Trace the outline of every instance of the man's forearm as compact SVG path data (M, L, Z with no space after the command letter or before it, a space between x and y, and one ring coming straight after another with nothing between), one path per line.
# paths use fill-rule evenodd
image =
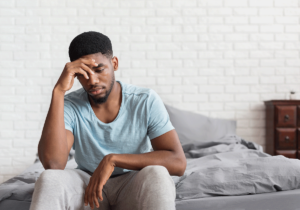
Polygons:
M64 93L57 91L54 89L52 94L52 98L50 106L45 122L43 129L41 138L38 147L39 156L43 165L45 169L62 167L59 165L67 161L68 151L68 147L66 138L66 134L64 122Z
M135 170L140 170L145 167L149 165L161 165L165 167L166 167L170 174L170 175L181 176L182 176L185 170L185 163L175 152L171 151L164 150L160 150L158 151L154 151L146 153L138 154L109 154L108 157L114 163L115 167L118 167L126 169Z

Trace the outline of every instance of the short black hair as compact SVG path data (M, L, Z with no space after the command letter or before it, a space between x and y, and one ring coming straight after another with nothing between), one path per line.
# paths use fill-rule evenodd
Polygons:
M105 35L99 32L93 31L87 31L89 32L84 32L76 36L71 42L69 48L69 55L71 62L83 56L91 54L99 53L99 52L106 56L108 58L112 58L113 53L112 46L110 39Z

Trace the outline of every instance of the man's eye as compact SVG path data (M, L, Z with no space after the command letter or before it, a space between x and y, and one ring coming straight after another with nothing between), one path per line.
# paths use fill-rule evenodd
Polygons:
M100 69L102 70L98 70L95 72L101 72L105 69Z

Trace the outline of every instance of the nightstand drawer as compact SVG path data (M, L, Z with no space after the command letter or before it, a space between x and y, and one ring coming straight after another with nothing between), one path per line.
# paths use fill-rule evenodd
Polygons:
M300 106L297 106L297 126L300 127Z
M275 155L282 155L288 158L297 158L296 151L297 150L276 150L275 153Z
M276 106L276 127L296 127L296 122L297 106Z
M277 128L276 131L276 149L296 149L296 129L288 128Z

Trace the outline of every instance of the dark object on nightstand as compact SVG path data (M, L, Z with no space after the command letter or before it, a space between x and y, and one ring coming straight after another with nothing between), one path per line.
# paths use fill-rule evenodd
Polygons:
M265 101L266 109L266 153L273 155L282 155L289 158L295 158L300 159L300 100L273 100L269 101Z

